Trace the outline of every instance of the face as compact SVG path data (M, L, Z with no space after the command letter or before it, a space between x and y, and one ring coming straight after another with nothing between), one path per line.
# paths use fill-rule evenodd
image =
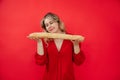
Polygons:
M51 33L59 33L60 31L59 27L58 22L55 21L51 18L47 18L43 21L45 22L46 30Z

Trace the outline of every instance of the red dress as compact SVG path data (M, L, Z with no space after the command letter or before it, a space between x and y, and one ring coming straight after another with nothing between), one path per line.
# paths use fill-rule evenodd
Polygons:
M58 51L54 41L53 40L49 42L48 45L49 46L46 46L44 41L43 40L44 51L44 55L41 56L41 55L36 54L35 58L37 63L37 64L42 65L46 65L46 69L45 74L43 78L43 80L75 80L74 75L73 62L78 65L79 65L83 62L85 58L82 51L79 52L81 53L75 54L73 48L73 43L69 40L63 40L63 43L60 51Z

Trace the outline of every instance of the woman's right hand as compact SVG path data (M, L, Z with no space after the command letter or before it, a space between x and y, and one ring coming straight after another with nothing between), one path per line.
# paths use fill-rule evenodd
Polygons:
M40 38L36 37L32 37L29 39L32 39L38 42L42 41L41 40Z

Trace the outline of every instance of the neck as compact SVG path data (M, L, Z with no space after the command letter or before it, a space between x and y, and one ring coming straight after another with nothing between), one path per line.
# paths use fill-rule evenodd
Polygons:
M66 32L62 32L61 30L59 30L55 33L64 33Z

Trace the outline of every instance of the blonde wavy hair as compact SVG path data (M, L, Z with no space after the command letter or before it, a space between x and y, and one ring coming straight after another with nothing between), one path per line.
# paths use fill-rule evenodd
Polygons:
M58 15L54 14L55 13L48 12L43 18L41 21L41 26L47 33L48 31L46 29L45 23L45 19L48 18L50 18L57 22L58 22L59 28L62 32L66 32L64 24L60 19Z

